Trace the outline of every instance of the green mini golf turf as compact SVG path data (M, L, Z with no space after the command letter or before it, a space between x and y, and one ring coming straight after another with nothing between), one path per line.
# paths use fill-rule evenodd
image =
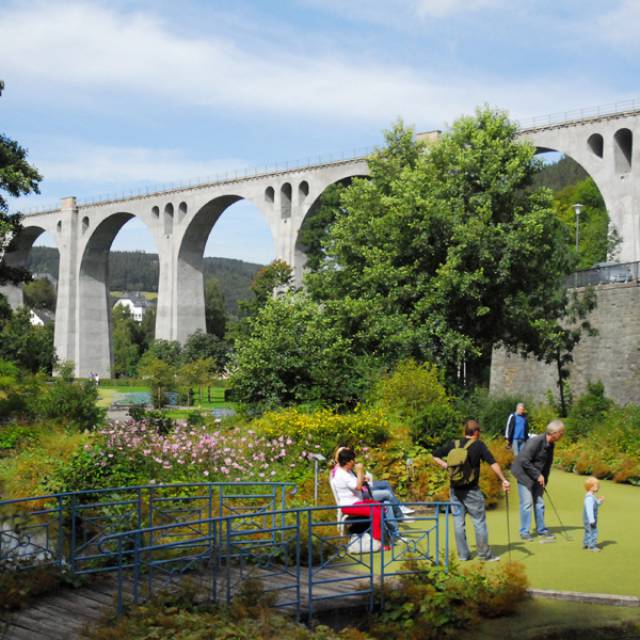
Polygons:
M514 480L510 499L511 558L524 564L532 588L640 596L640 488L601 480L600 494L606 498L599 512L599 545L603 550L598 554L582 549L582 515L585 477L563 472L555 469L551 473L548 489L565 528L561 528L547 496L545 520L547 526L556 536L556 543L542 544L536 539L532 542L521 542L519 534L519 507L517 486ZM502 506L487 513L489 540L494 553L508 559L506 508ZM475 540L472 522L467 517L467 534L471 549L475 550ZM451 527L451 548L455 549ZM564 533L572 539L566 540Z

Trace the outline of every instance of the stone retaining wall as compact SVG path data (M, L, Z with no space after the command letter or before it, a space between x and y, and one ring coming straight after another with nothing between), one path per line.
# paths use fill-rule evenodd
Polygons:
M640 403L640 287L637 282L624 284L599 285L596 289L598 305L589 318L592 326L599 331L597 336L584 336L574 351L574 361L570 367L571 373L569 384L575 397L584 392L589 381L603 381L606 395L621 404ZM523 358L508 354L503 350L495 350L492 358L490 388L491 394L515 393L534 400L544 400L550 390L557 398L557 373L554 365L547 365L532 358Z

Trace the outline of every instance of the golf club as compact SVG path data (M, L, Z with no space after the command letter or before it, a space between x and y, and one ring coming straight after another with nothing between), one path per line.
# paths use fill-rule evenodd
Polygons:
M562 521L557 510L553 501L546 487L545 486L544 492L548 498L551 505L553 509L557 519L561 527L564 536L567 541L572 541L573 539L566 533L565 526Z
M510 530L509 497L509 492L507 491L505 492L506 504L506 510L507 528L508 544L508 548L509 562L513 561L512 560L511 555L511 539Z

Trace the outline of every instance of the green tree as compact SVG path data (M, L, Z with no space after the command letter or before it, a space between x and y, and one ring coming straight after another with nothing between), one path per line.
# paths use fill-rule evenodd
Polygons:
M176 370L175 366L157 357L149 351L141 358L138 368L138 373L140 377L148 381L151 387L152 400L154 407L159 408L165 404L166 394L176 388Z
M388 366L407 357L439 364L452 379L463 362L475 377L497 343L512 349L538 349L540 340L533 329L537 320L559 321L566 307L563 277L571 268L571 257L567 255L565 232L554 211L550 190L527 190L536 171L533 146L516 140L516 128L504 114L484 107L472 117L461 118L438 141L425 145L415 141L412 130L399 124L386 134L387 146L370 157L370 180L355 179L341 197L343 211L338 212L325 244L328 258L318 272L309 274L307 281L311 294L342 327L343 335L351 336L357 353L380 355Z
M35 309L43 309L54 312L56 305L56 291L49 279L45 278L38 278L26 283L23 288L25 306Z
M155 339L149 346L148 350L144 353L143 358L154 359L158 359L171 365L177 365L180 361L182 348L179 342L160 339Z
M191 398L191 391L193 387L198 387L200 401L202 402L203 394L203 387L208 385L213 377L213 373L215 369L215 362L209 358L201 358L189 362L185 362L179 369L177 375L178 383L188 389L189 405Z
M113 331L112 335L113 343L114 365L114 371L115 377L131 377L135 375L138 362L140 358L140 347L136 340L137 335L139 331L138 323L133 319L128 308L119 304L113 309L112 314Z
M31 326L29 310L23 307L10 314L9 318L0 326L0 357L13 362L24 369L35 373L39 371L50 374L57 361L55 355L52 325L42 326Z
M299 234L299 240L304 249L307 260L305 267L310 270L315 271L321 267L327 257L324 247L329 229L334 222L341 209L340 198L345 186L343 183L337 183L328 187L314 204L305 219Z
M316 402L328 405L352 403L361 393L358 385L361 378L357 372L357 363L351 351L349 340L340 335L339 330L319 306L300 293L289 293L277 298L270 298L249 324L249 335L237 344L232 366L233 371L231 381L235 396L242 402L256 406L259 410L298 403Z
M221 339L225 337L226 324L227 320L225 310L224 299L220 289L219 282L214 276L209 276L205 281L204 289L205 307L205 320L207 333L212 334Z
M190 335L182 350L182 360L187 363L202 359L208 359L214 362L214 370L221 374L226 368L229 358L229 344L221 340L215 335L203 332L199 330Z
M15 141L3 134L0 134L0 285L9 282L15 283L26 281L29 277L27 270L14 268L4 264L4 251L11 248L11 241L21 229L21 215L8 215L8 204L4 194L17 197L31 193L39 193L39 183L42 178L35 167L29 164L26 159L27 151Z
M601 195L593 179L589 177L572 185L566 187L557 193L555 203L558 216L565 226L567 231L566 235L568 239L568 252L575 252L576 222L576 216L572 204L579 203L584 205L580 218L580 231L579 251L576 265L578 269L589 269L596 263L606 261L608 255L613 254L618 240L615 235L610 235L608 231L609 218Z

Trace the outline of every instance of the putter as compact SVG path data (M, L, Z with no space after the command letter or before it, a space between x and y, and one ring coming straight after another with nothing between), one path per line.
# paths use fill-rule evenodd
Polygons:
M513 561L512 560L511 555L511 543L510 526L509 503L509 491L505 492L506 504L506 510L507 528L508 544L508 548L509 562Z
M562 529L563 535L568 542L574 540L566 533L565 526L562 521L557 510L553 501L546 487L545 486L544 492L548 498L551 505L554 511L556 517Z

